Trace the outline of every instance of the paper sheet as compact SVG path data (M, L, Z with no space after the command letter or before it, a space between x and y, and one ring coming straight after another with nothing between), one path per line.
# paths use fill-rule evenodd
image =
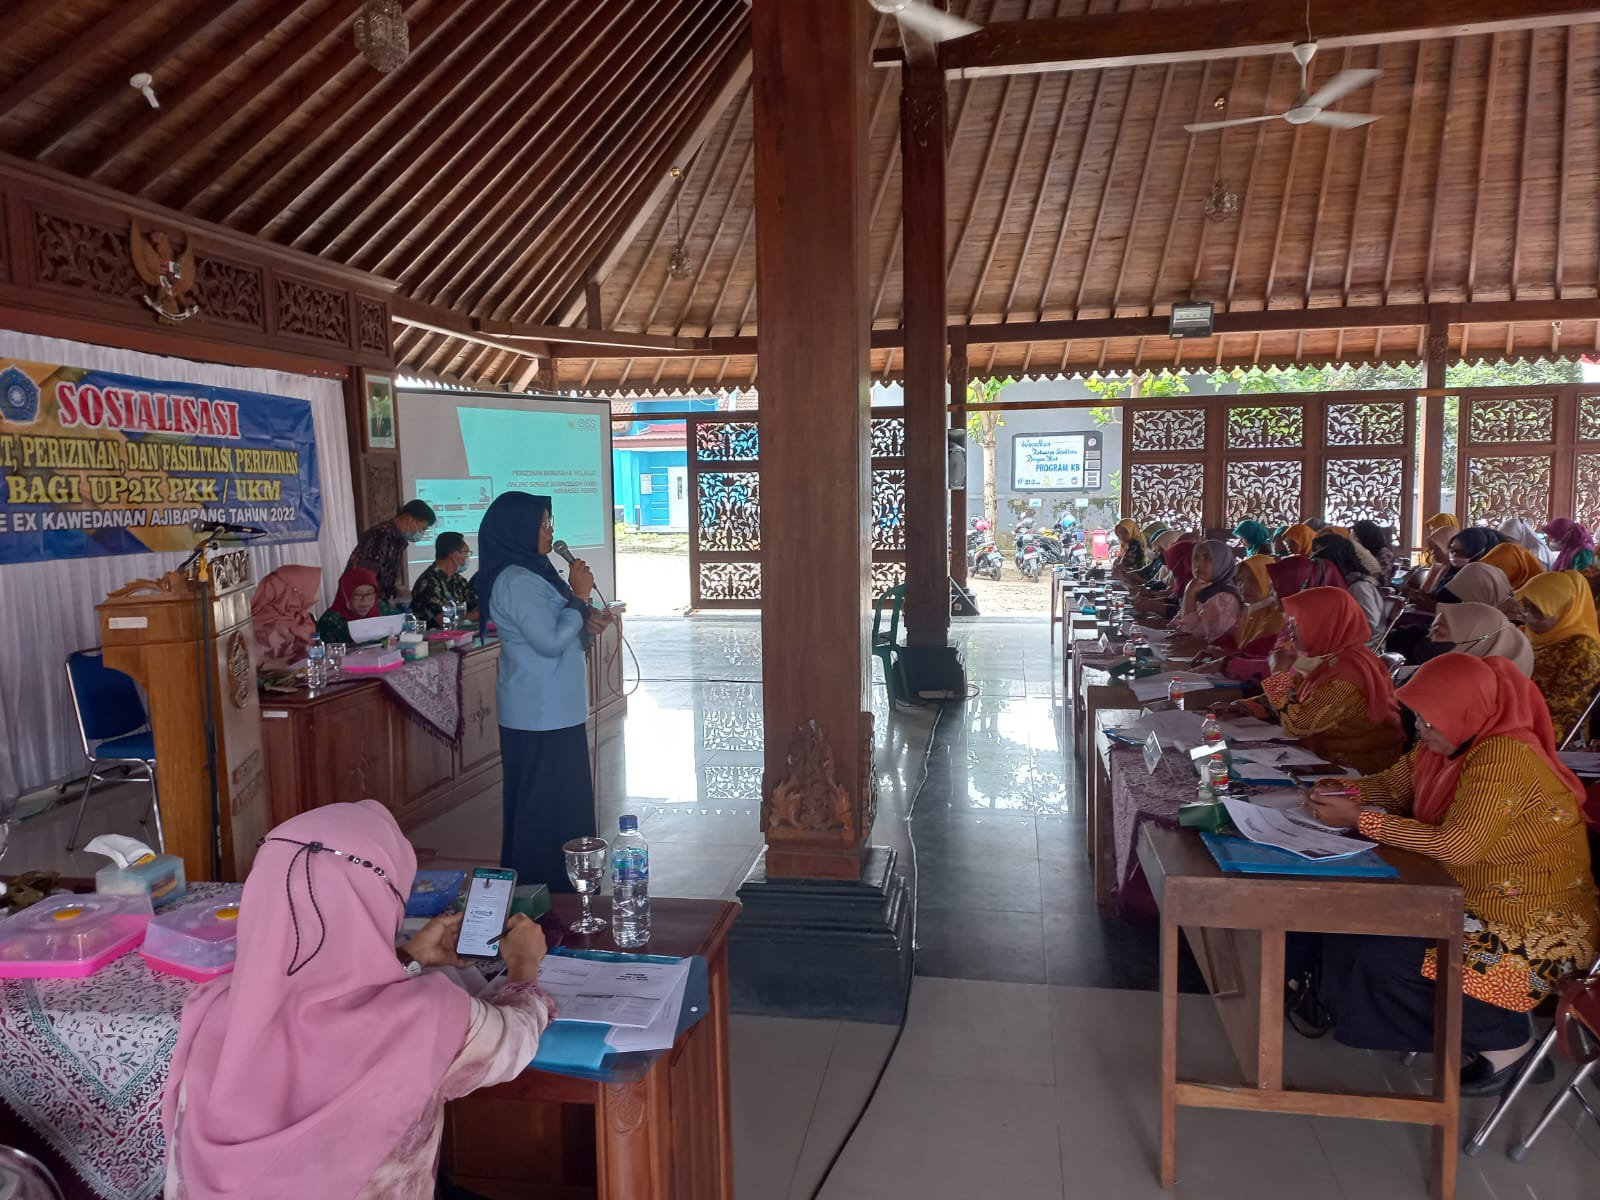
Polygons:
M551 954L540 965L539 983L558 1003L561 1020L584 1021L642 1028L653 1024L674 988L681 993L689 962L659 963L587 959Z
M1230 797L1223 799L1230 818L1241 833L1251 841L1280 848L1312 861L1353 856L1373 847L1375 843L1360 839L1344 837L1312 827L1294 819L1286 812L1253 804L1247 801Z
M1169 687L1174 677L1182 681L1185 691L1192 692L1215 688L1236 688L1243 685L1223 677L1211 676L1189 671L1164 671L1156 675L1130 681L1129 686L1139 701L1146 703L1167 698Z
M1302 746L1275 744L1253 748L1249 754L1253 760L1272 764L1281 768L1296 767L1306 767L1324 764L1328 761Z
M608 1045L618 1052L643 1051L669 1048L674 1044L678 1021L682 1009L688 978L688 962L684 961L684 969L653 1021L642 1027L613 1026L606 1039Z
M1593 778L1600 777L1600 753L1585 751L1566 751L1558 753L1558 759L1577 775Z

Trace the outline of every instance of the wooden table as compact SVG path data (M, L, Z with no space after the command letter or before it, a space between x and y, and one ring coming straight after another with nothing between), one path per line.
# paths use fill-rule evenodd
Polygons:
M1437 988L1434 1089L1431 1097L1305 1091L1283 1086L1285 933L1289 931L1423 937L1436 941L1443 981L1461 980L1464 898L1459 884L1433 859L1384 846L1379 853L1399 870L1398 878L1304 878L1223 874L1196 833L1145 824L1141 830L1138 855L1161 911L1162 1089L1160 1175L1163 1188L1176 1182L1176 1111L1179 1105L1431 1124L1436 1168L1432 1193L1440 1200L1454 1200L1456 1179L1463 992L1458 982ZM1183 929L1207 981L1246 1083L1177 1079L1179 929Z
M726 937L740 909L735 903L658 897L652 902L653 933L649 953L704 956L708 966L710 1011L659 1058L642 1080L627 1084L604 1084L531 1070L508 1083L481 1090L447 1105L442 1157L456 1184L491 1200L732 1200L733 1194ZM552 896L553 911L569 924L580 911L576 896ZM569 946L616 950L608 929L594 936L574 937ZM609 900L598 899L595 911L610 920Z

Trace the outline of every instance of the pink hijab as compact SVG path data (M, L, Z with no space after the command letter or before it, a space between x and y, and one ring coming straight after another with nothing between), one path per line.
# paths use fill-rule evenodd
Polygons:
M415 854L387 809L374 800L329 805L300 814L270 831L248 874L241 906L237 967L232 974L199 987L186 1002L163 1100L162 1121L188 1200L246 1196L346 1200L356 1197L430 1103L446 1071L465 1044L471 1007L466 992L442 976L407 977L393 946L416 869ZM176 1129L179 1085L187 1090L181 1128Z
M321 575L321 567L299 564L290 564L278 568L261 580L252 598L251 611L254 638L261 663L270 666L285 666L301 657L316 629L312 614L317 598Z

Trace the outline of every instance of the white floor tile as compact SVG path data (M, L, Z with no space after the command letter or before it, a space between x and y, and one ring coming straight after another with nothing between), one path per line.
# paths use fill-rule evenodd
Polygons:
M838 1021L733 1014L730 1018L731 1056L735 1069L769 1067L824 1068L828 1067L840 1025Z
M792 1179L825 1077L823 1068L755 1064L735 1054L732 1069L735 1200L787 1200Z
M790 1186L789 1200L810 1200L829 1165L849 1134L853 1124L866 1109L878 1071L839 1068L826 1071Z
M906 1025L888 1071L892 1075L933 1076L1047 1085L1056 1082L1050 1048L1049 989L1041 985L918 977L913 982Z

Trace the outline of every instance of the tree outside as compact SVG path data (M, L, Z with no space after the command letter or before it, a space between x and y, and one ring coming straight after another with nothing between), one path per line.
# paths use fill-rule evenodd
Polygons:
M996 476L996 450L999 428L1005 424L999 411L992 410L968 411L967 426L969 441L976 443L983 450L984 478L984 514L992 529L998 530L999 522ZM986 404L998 402L1005 388L1016 382L1012 377L1002 379L972 380L967 386L967 400L969 404Z

